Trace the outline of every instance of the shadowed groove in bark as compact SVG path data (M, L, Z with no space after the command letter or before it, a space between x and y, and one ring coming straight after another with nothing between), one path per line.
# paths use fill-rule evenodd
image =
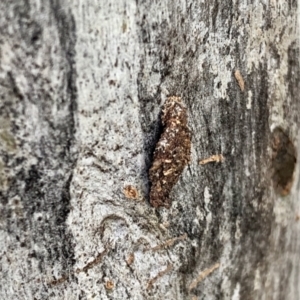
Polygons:
M151 116L161 108L158 99L161 92L161 86L166 85L169 93L180 94L189 107L189 118L193 126L199 130L192 133L193 146L198 153L220 153L221 149L226 159L224 163L207 165L196 170L191 167L190 172L195 182L201 182L201 185L191 192L193 201L187 197L185 203L181 202L177 204L180 214L171 220L170 230L176 232L186 232L190 238L199 241L199 249L194 252L193 247L187 248L181 269L182 272L191 274L197 265L195 261L204 268L217 262L223 250L223 244L219 237L221 224L226 221L222 212L225 206L230 212L229 221L231 228L230 233L233 250L232 254L241 261L239 270L232 271L230 276L233 288L238 281L242 286L241 295L245 300L250 295L253 288L254 272L246 273L243 268L244 262L253 266L254 271L259 264L264 270L272 219L272 203L261 205L256 210L253 201L260 203L267 200L268 187L269 183L262 170L268 160L267 153L268 142L270 133L268 127L268 79L267 66L262 64L257 72L248 75L249 79L246 83L246 87L256 87L253 96L253 109L251 115L245 104L246 94L242 93L234 77L232 68L232 81L228 84L227 93L230 99L218 99L218 106L219 118L217 122L217 129L212 127L214 113L201 108L204 98L211 98L214 93L214 77L211 72L211 66L208 62L202 65L202 72L196 75L188 71L193 69L197 55L202 52L209 51L210 45L208 38L212 39L211 33L207 33L206 40L197 46L196 51L192 53L183 45L188 45L186 33L182 34L184 26L176 27L173 22L170 28L162 22L160 26L151 26L151 18L144 14L141 24L141 40L144 46L146 56L151 61L151 55L159 56L153 62L152 68L144 69L145 59L141 63L141 70L138 83L141 106L141 115L146 116L141 123L146 126L145 142L149 142L149 135L155 135L155 130L146 124L151 124ZM227 35L233 35L232 44L221 49L220 61L231 54L239 64L239 69L244 70L243 54L239 49L245 46L237 43L239 29L232 25L237 17L233 9L230 9L228 4L216 1L212 7L213 13L211 27L212 31L226 31ZM206 216L208 212L203 203L204 186L209 186L211 193L211 199L209 205L209 211L215 218L204 238L204 233L207 222ZM146 79L156 72L160 74L160 83L152 99L147 93L147 83ZM201 223L201 228L196 230L191 223L197 205L201 207L204 218ZM246 160L250 161L250 172L255 174L250 177L246 176L245 171L242 166ZM199 297L202 293L202 282L194 291ZM176 64L176 57L185 57L183 64ZM241 230L241 240L236 241L237 230ZM193 109L200 113L198 119L193 117ZM153 42L157 45L154 54L150 48ZM252 194L247 191L252 186L256 187ZM203 16L210 15L203 10ZM241 250L235 249L238 243ZM176 19L176 14L169 18ZM253 140L252 132L256 133ZM207 5L205 9L212 9ZM147 105L143 105L147 98ZM226 188L230 193L224 192ZM236 223L240 224L238 229Z

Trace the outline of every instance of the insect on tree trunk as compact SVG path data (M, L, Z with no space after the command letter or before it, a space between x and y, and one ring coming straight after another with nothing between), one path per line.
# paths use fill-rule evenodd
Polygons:
M299 27L298 1L216 1L77 1L57 0L51 1L18 0L0 2L0 252L0 299L281 299L300 300L299 112ZM181 110L171 110L172 118L167 117L168 99L175 99Z

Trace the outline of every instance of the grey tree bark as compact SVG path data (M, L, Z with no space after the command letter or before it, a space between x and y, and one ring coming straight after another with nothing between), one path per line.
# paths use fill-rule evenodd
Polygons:
M293 0L247 1L130 1L13 0L0 2L0 217L0 299L300 299L300 221L299 140L299 57L298 2ZM162 130L160 116L163 104L168 95L181 97L187 108L192 140L192 160L171 192L172 207L155 209L150 206L148 171L152 163L153 152Z

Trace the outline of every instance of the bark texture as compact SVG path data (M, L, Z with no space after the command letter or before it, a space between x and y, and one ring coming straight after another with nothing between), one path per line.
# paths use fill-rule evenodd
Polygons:
M299 116L300 112L298 2L291 0L252 1L144 1L13 0L0 1L0 299L296 299L300 298L300 245ZM187 110L192 140L191 160L171 192L172 207L155 209L149 205L149 183L148 172L153 160L153 151L162 131L161 110L168 95L181 97ZM200 160L223 154L210 159L219 161L199 165Z

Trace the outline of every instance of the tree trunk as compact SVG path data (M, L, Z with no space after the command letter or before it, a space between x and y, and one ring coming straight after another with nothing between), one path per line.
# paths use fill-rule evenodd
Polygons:
M0 299L300 299L300 245L299 162L299 56L298 5L297 1L224 1L75 1L59 0L49 1L20 0L0 2L0 150L1 248ZM170 208L151 206L149 196L151 187L148 172L153 163L153 152L164 129L161 119L163 105L169 96L179 97L187 110L188 128L191 135L191 159L169 194Z

